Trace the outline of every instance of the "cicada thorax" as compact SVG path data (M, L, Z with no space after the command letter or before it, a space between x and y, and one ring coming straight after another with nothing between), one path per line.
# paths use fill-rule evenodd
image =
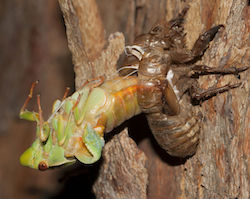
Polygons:
M138 83L139 87L138 94L138 102L143 111L149 113L154 112L158 112L161 110L163 103L162 105L163 89L164 89L167 82L165 76L168 70L166 64L164 63L161 55L155 53L149 52L142 59L139 63L138 76Z

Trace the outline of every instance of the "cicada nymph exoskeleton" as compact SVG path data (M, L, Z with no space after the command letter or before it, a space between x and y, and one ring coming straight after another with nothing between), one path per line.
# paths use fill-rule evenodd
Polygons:
M146 114L149 125L154 136L160 146L168 153L173 156L186 157L193 155L196 151L197 146L199 142L199 136L201 128L201 123L202 115L195 104L200 104L201 102L218 93L227 91L230 89L238 87L241 83L205 90L199 89L197 79L200 75L219 74L237 74L247 69L249 67L237 68L233 67L223 68L213 68L203 65L193 65L203 54L208 47L210 42L215 36L218 31L224 25L219 25L212 28L200 35L191 50L187 49L185 43L185 35L183 26L184 18L189 8L185 8L176 18L170 21L157 24L151 29L149 33L138 36L135 40L134 44L126 47L126 54L137 57L138 74L139 84L138 97L138 102L143 112Z

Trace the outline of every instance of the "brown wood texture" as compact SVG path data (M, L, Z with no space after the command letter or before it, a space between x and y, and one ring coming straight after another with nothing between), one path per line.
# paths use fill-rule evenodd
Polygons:
M64 17L65 22L69 48L72 54L72 58L76 75L76 88L79 88L85 81L104 75L108 79L109 79L118 75L116 71L116 63L120 55L123 51L124 47L124 38L122 34L118 33L110 35L108 42L108 46L104 48L105 43L107 43L104 36L104 31L101 19L98 11L97 6L94 0L90 0L86 1L78 0L73 1L69 0L58 0Z
M148 174L146 166L147 159L144 153L139 149L134 141L129 137L126 129L113 137L111 141L107 143L103 151L103 157L104 161L99 172L100 173L97 180L93 186L93 190L97 198L104 198L108 199L115 198L145 199L147 198L147 192Z

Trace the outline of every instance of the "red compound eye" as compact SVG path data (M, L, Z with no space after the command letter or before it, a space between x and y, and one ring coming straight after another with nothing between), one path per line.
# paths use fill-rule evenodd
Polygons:
M48 168L48 166L46 162L45 161L41 161L38 166L38 169L42 171L49 169Z

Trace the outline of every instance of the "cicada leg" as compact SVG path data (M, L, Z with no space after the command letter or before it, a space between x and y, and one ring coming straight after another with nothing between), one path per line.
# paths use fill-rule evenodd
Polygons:
M220 93L221 93L231 90L229 89L233 89L238 87L243 83L239 82L241 83L231 84L233 85L228 84L224 86L216 88L211 88L204 90L195 86L192 86L190 89L190 95L194 104L199 104L203 101L207 100L212 97Z
M42 110L40 100L40 95L37 95L37 101L38 109L39 113L38 111L39 115L39 124L41 127L43 123Z
M180 106L176 95L174 91L169 82L168 82L163 93L163 102L164 106L163 106L165 114L171 115L175 115L179 114L180 110Z
M68 95L70 88L68 87L66 87L66 89L62 99L62 101L65 100Z
M199 36L199 37L196 41L191 51L193 59L189 61L191 61L203 55L204 51L209 47L210 40L211 42L214 38L216 34L219 30L219 29L225 27L222 25L217 25L208 30Z
M37 131L38 136L41 141L42 142L46 141L49 135L50 130L49 126L47 122L44 122L42 114L42 110L40 100L40 95L37 95L37 102L39 113L38 111L39 118L38 123L39 127Z
M196 41L191 51L185 48L183 50L179 50L177 51L173 50L171 53L171 55L173 62L179 63L181 64L193 62L197 61L198 58L200 58L208 47L210 42L211 41L213 40L216 34L219 30L220 28L224 27L223 25L220 25L213 27L199 36L199 37Z
M22 120L23 119L31 121L39 121L39 114L37 112L31 111L26 110L26 108L29 102L32 98L33 94L33 91L35 87L38 83L38 81L36 81L32 83L29 94L25 101L25 102L20 111L19 116Z
M247 66L239 68L234 67L220 68L214 68L204 65L194 65L191 69L191 71L189 75L189 77L198 77L204 75L209 75L213 74L226 75L228 74L239 75L239 73L240 73L247 70L250 67L248 66Z
M99 76L95 78L93 78L91 79L86 81L81 85L79 91L81 89L88 84L91 83L90 89L91 87L91 89L99 86L104 82L105 78L104 76Z
M38 83L38 81L36 81L32 83L29 94L25 102L20 111L19 115L21 119L23 119L31 121L35 121L38 123L37 134L39 138L42 142L47 140L49 133L49 127L47 122L44 123L42 115L42 110L40 102L40 95L37 95L37 103L39 112L30 111L26 110L26 108L30 100L32 99L33 95L33 91L35 87Z
M98 134L91 126L87 125L84 131L84 133L82 137L79 141L79 145L81 146L79 149L79 150L75 156L78 160L86 164L91 164L95 162L99 159L100 159L103 146L104 146L104 141L103 137L99 136Z

